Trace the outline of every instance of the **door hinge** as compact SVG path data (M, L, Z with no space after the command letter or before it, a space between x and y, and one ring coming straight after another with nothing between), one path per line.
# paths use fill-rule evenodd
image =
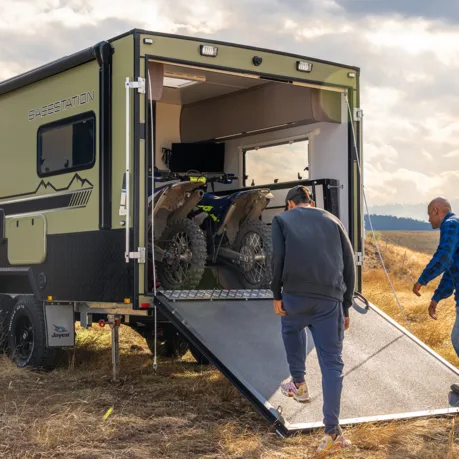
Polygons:
M359 252L355 253L355 261L357 266L362 266L364 262L364 256L362 252Z
M354 108L354 120L357 121L362 121L363 117L363 109L359 108Z
M145 82L145 78L140 77L139 76L137 81L126 81L125 86L131 88L135 88L137 89L139 93L145 94L146 90Z
M138 250L138 252L130 252L129 255L129 259L137 259L138 261L138 263L143 263L143 265L146 261L146 249L143 247L139 247Z

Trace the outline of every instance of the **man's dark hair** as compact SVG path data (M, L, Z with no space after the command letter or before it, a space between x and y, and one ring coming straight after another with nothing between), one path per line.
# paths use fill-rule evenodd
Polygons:
M302 185L298 185L290 190L287 194L285 202L286 206L285 207L286 211L288 208L288 201L292 201L295 205L304 204L311 204L313 201L312 195L308 188Z

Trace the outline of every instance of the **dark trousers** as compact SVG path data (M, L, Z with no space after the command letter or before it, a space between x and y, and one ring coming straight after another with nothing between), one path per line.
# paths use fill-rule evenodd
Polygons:
M310 329L316 349L322 375L323 405L325 432L329 434L338 434L342 432L339 426L340 405L343 382L343 366L342 353L344 334L344 316L341 302L331 299L321 299L310 297L299 297L283 293L283 307L288 314L282 317L282 335L291 375L295 382L304 382L306 372L306 326Z

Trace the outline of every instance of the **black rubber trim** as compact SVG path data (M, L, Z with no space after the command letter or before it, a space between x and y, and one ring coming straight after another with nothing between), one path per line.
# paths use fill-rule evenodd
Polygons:
M285 436L290 436L290 431L280 421L280 419L267 409L264 404L256 397L250 391L200 340L196 337L191 328L186 325L186 321L175 309L173 313L167 306L168 300L160 294L154 298L154 304L158 307L158 311L166 317L192 345L196 347L233 385L237 388L248 401L252 403L262 416L264 416L270 424L273 424L280 433Z
M0 244L2 244L4 243L6 239L5 226L6 222L5 213L3 209L0 209Z
M146 124L144 123L140 123L139 126L139 140L145 140L146 138ZM148 105L147 103L146 105Z
M0 95L8 93L47 78L96 59L96 51L100 44L95 44L97 45L85 49L73 54L51 62L30 71L11 78L0 83Z
M200 42L224 46L228 46L241 49L250 50L276 55L280 55L297 59L309 61L315 63L320 63L357 71L359 72L361 68L320 59L308 57L296 54L256 47L249 46L228 42L217 41L208 39L204 39L197 37L185 36L148 31L143 29L132 29L132 30L107 40L109 43L133 34L144 34L154 36Z
M99 150L100 160L99 179L100 179L99 202L99 229L106 230L111 228L112 220L112 116L112 61L113 49L109 43L104 42L96 49L96 54L99 66L99 108L100 112L99 129L100 146Z
M140 93L135 89L133 93L134 99L133 103L134 117L134 152L133 169L134 197L133 214L134 244L133 251L137 251L139 246L139 237L140 227L139 223L140 211L140 129ZM140 76L140 38L139 34L134 34L134 81L137 81ZM139 274L138 261L134 259L134 281L133 304L133 309L139 309Z

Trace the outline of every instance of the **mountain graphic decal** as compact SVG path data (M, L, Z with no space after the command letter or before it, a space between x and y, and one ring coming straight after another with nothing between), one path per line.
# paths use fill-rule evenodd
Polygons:
M89 180L75 174L70 181L67 186L60 188L55 186L49 181L41 180L35 190L25 193L0 197L0 206L4 211L6 215L12 215L17 216L49 212L59 210L66 210L86 207L90 200L94 186Z
M83 188L88 189L92 189L93 185L90 181L81 177L76 173L75 173L68 185L62 188L57 188L49 181L41 180L36 189L33 191L25 193L0 197L0 201L18 198L23 198L29 196L34 196L45 193L39 193L44 190L46 194L74 190L79 190Z

